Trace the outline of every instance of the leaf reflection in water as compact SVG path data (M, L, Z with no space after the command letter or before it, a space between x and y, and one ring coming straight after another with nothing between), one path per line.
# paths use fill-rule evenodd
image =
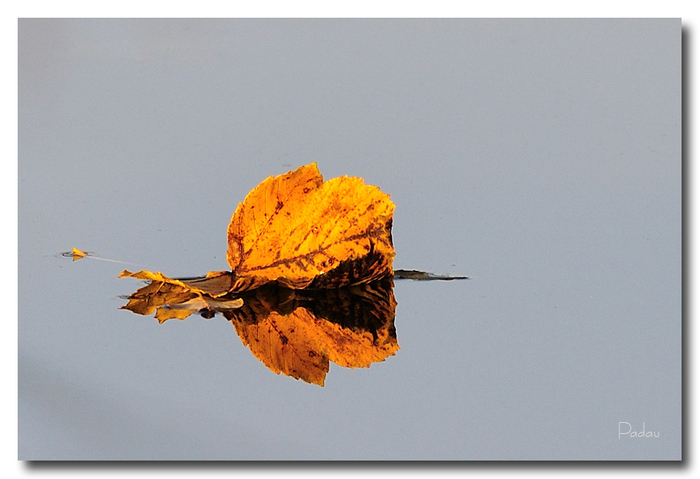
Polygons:
M292 290L273 283L254 290L232 295L213 297L204 291L210 287L216 289L224 275L184 280L172 280L166 277L145 277L124 271L123 275L148 279L152 282L128 296L128 303L121 308L143 315L155 314L155 318L161 323L169 319L184 319L196 312L208 319L218 312L231 322L242 341L263 364L277 374L281 373L303 381L323 386L330 362L349 368L366 367L394 355L399 348L394 325L396 302L393 292L393 279L387 278L361 285L328 290Z
M202 278L172 279L159 272L139 271L134 273L124 270L120 276L147 280L151 283L132 294L125 308L139 314L154 315L161 323L169 319L184 319L196 312L209 319L219 312L232 323L244 344L271 370L322 386L331 361L346 368L367 367L394 354L399 348L394 327L396 303L393 293L393 279L438 280L467 279L463 277L440 276L414 270L393 270L394 250L391 233L394 205L389 196L360 178L346 176L325 181L314 163L262 181L236 208L227 231L228 246L227 258L231 271L210 272ZM84 253L74 249L73 258Z

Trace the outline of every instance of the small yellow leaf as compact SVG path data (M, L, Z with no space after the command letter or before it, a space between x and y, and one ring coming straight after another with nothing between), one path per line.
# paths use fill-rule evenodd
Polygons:
M137 314L146 315L151 315L155 310L156 316L160 322L164 322L161 319L165 313L158 314L161 309L170 304L181 304L198 297L197 293L192 292L188 289L178 285L158 281L154 281L133 293L128 298L128 303L121 307ZM189 314L195 311L190 310Z
M74 262L75 261L76 261L83 258L89 254L73 247L72 250L71 254Z

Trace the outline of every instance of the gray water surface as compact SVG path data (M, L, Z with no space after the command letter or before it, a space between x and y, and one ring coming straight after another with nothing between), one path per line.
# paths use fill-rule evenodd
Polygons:
M465 460L680 459L681 449L681 20L23 20L19 21L19 458L25 460L70 459L446 459ZM470 281L396 281L398 353L363 370L331 366L324 388L273 373L252 355L223 316L159 322L118 308L142 282L116 278L122 269L148 269L177 277L226 269L226 228L236 206L260 180L315 161L324 177L357 176L389 193L396 206L393 230L395 267L471 277ZM59 255L73 246L137 266L87 259L74 262Z

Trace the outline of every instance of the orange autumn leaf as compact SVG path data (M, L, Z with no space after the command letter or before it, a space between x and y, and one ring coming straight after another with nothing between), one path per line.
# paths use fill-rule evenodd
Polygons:
M128 296L128 303L121 309L126 309L141 315L151 315L154 311L158 314L159 310L167 304L179 304L190 300L198 296L197 294L182 286L176 284L157 281L154 281ZM162 322L159 318L159 322Z
M121 276L134 277L151 280L151 283L128 296L128 303L121 308L129 310L137 314L150 315L155 311L155 317L161 324L169 319L184 319L196 312L204 310L212 310L223 311L239 308L243 305L243 300L239 298L216 298L195 291L190 287L178 280L173 280L158 273L143 272L131 273L124 271Z
M72 257L73 261L76 261L85 257L88 256L88 253L80 250L74 247L73 247L71 252L67 253L63 253L64 256L68 256Z
M394 205L387 195L374 186L366 185L361 178L347 176L324 181L315 163L279 176L268 178L247 195L243 203L239 204L228 227L228 246L227 258L236 279L231 291L249 290L274 281L286 287L297 289L308 288L316 289L333 288L365 283L393 275L392 262L395 255L391 235Z
M395 255L391 234L394 205L387 195L374 186L366 185L363 179L347 176L324 181L315 164L311 164L279 176L268 178L246 196L244 202L239 204L228 227L228 244L227 259L233 271L211 272L204 277L185 280L170 278L159 272L141 271L133 273L125 270L119 277L131 277L169 284L187 289L197 294L217 298L230 294L252 290L269 283L293 289L332 289L363 284L394 275L392 264Z

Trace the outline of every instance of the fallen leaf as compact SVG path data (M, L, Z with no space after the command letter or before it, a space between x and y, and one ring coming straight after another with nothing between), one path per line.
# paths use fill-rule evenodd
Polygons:
M73 247L71 252L68 255L72 256L73 261L76 261L85 257L88 256L88 253L82 251L77 249L78 248Z
M145 315L149 315L156 311L156 317L161 323L167 319L171 319L166 312L161 313L160 310L165 309L164 306L170 304L179 304L190 300L199 296L187 288L180 285L158 281L154 281L131 294L128 298L128 303L120 308L129 310L137 314ZM177 319L183 319L193 312L190 313Z
M387 195L374 186L366 185L361 178L347 176L324 181L314 163L280 176L268 178L246 196L244 202L238 205L228 228L228 246L227 258L236 278L231 291L242 291L252 289L273 281L290 288L334 288L370 282L393 274L392 263L395 254L391 234L394 205Z
M206 277L190 281L168 278L159 272L141 271L134 273L123 271L119 277L132 277L168 283L188 288L195 292L216 297L233 292L247 291L272 282L291 289L328 289L367 283L393 275L392 263L395 254L391 233L394 205L389 196L374 186L366 185L363 179L345 176L324 181L315 163L276 177L269 177L249 193L233 214L227 233L228 239L227 260L233 271L211 272Z
M143 272L133 273L126 271L122 275L144 279L149 279L151 283L128 296L128 303L121 308L143 315L151 315L155 310L155 318L161 323L169 319L184 319L196 312L203 310L217 311L221 312L230 309L240 308L243 304L243 298L215 298L194 290L177 280L173 280L158 273Z
M230 321L244 344L272 371L323 386L330 361L348 368L367 367L392 355L399 349L394 322L396 303L393 293L393 279L446 280L467 278L435 275L416 270L393 270L394 251L391 234L394 206L388 195L361 179L347 176L324 181L314 163L279 176L268 178L247 195L235 210L227 231L228 246L227 259L232 270L211 272L200 278L170 278L159 272L124 270L119 276L147 280L151 283L129 296L124 308L143 315L153 314L160 323L173 319L183 320L196 312L209 319L219 312ZM74 257L87 254L74 249Z

